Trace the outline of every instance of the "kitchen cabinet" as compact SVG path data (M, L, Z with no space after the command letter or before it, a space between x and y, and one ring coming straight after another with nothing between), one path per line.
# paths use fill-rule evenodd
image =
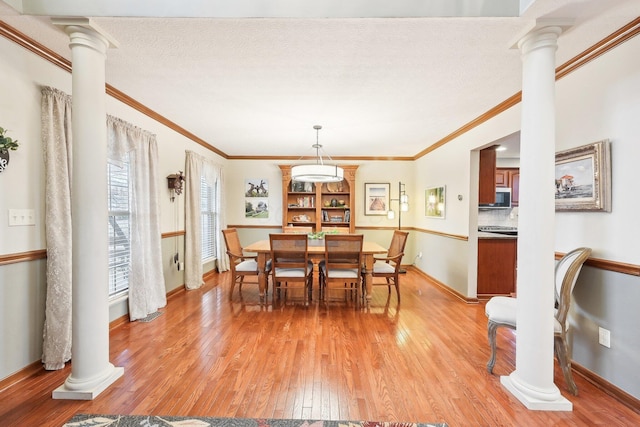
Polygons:
M508 170L504 168L497 168L495 174L495 186L498 187L502 187L506 188L509 187L509 181Z
M291 165L279 165L282 173L282 192L283 208L282 223L283 227L292 226L299 226L312 227L315 233L330 228L345 228L350 233L355 233L355 208L356 204L355 185L355 176L358 165L339 166L344 169L344 180L338 183L304 183L291 181Z
M511 238L502 237L498 238L478 238L477 292L478 296L509 295L515 294L516 288L517 238Z
M480 150L479 163L479 189L478 200L479 204L491 204L496 202L495 196L496 178L496 153L494 146Z
M512 207L517 207L519 204L519 168L496 168L495 181L496 187L504 187L512 189Z

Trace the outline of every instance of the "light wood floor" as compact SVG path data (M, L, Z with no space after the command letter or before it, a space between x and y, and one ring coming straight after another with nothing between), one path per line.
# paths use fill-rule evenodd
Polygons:
M621 426L640 425L640 414L611 398L576 374L580 396L569 396L560 370L556 367L556 384L574 406L573 412L543 412L527 410L500 385L499 376L509 374L514 368L514 334L503 327L498 336L498 359L493 377L484 369L489 353L483 304L467 305L410 271L402 279L402 306L398 306L394 293L388 301L386 287L375 287L373 303L369 310L359 310L344 302L318 305L316 300L307 308L292 298L285 304L259 306L256 288L246 285L241 298L236 292L231 303L228 297L228 274L216 275L200 290L180 293L172 297L160 317L150 323L128 322L111 330L110 362L125 369L125 375L93 401L53 401L50 394L70 375L70 367L56 372L42 372L0 393L0 426L58 426L76 413L115 414L198 415L229 417L364 420L419 422L447 422L451 426Z

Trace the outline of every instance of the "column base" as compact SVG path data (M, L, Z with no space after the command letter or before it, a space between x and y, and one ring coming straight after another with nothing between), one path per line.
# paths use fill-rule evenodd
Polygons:
M81 386L76 389L70 389L66 383L54 390L52 394L52 399L69 400L92 400L124 374L124 367L114 367L104 379L98 383L90 383L85 390Z
M549 400L544 400L535 396L535 394L540 394L531 389L531 394L527 394L523 386L517 383L509 376L501 376L500 378L501 384L519 400L530 410L549 411L573 411L572 402L568 400L558 393L558 394Z

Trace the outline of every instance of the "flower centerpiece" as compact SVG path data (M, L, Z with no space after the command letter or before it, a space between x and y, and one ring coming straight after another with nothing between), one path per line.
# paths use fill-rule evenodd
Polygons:
M9 162L9 150L15 151L19 147L18 141L6 136L6 130L0 126L0 172L4 171L7 167Z
M312 246L323 246L324 244L324 240L325 232L321 231L317 231L319 232L314 232L308 233L308 244Z

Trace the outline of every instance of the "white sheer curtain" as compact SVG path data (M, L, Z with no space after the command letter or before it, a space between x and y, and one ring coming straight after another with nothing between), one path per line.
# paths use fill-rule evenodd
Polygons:
M160 219L160 212L158 194L158 185L162 182L157 170L158 154L156 136L117 118L107 116L107 123L109 158L116 162L124 160L124 154L129 153L131 198L130 212L131 224L131 247L129 285L129 316L132 321L146 317L166 305L166 292L162 266Z
M200 288L203 283L201 224L201 178L204 178L207 183L215 187L216 201L215 205L216 213L216 219L215 232L218 237L217 254L218 269L228 270L228 260L221 253L221 245L219 239L225 223L223 211L222 189L223 187L222 168L205 158L191 151L186 151L186 162L185 171L186 177L185 202L185 287L190 290Z
M47 282L42 361L46 370L61 370L71 358L72 332L72 262L71 189L72 155L71 114L71 97L61 91L44 86L41 90L41 135L43 146L45 169L45 232L47 251Z

